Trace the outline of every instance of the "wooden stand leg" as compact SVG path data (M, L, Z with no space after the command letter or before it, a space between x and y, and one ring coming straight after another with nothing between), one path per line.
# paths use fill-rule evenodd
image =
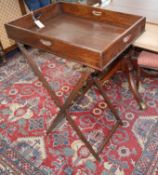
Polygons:
M104 140L102 144L98 150L98 154L100 154L103 150L105 146L109 141L115 132L117 128L118 128L121 123L122 125L122 122L121 121L117 121L116 123L111 130L111 131L108 135Z
M75 123L69 114L68 116L67 114L67 119L69 122L71 126L76 132L80 139L81 139L88 149L96 159L96 160L100 161L101 160L98 154L99 153L96 153L90 144L82 133L79 128Z
M75 98L78 98L78 94L79 90L83 87L88 78L90 73L82 73L81 77L77 83L74 89L69 96L66 101L64 105L62 106L60 111L54 120L50 125L47 131L47 135L48 134L64 119L63 116L65 116L66 112L72 104L72 103L78 99Z
M93 75L90 79L90 75L93 73L89 71L85 71L81 73L81 76L73 90L70 94L68 98L66 99L65 104L62 104L60 100L58 98L55 93L51 88L49 84L44 77L41 72L38 68L36 64L28 53L27 51L22 44L18 43L18 46L32 69L39 79L43 84L43 85L46 89L57 106L60 107L60 111L56 117L51 123L47 131L47 135L48 134L56 127L66 118L70 124L71 126L76 132L79 137L84 143L88 149L96 159L96 160L100 161L99 153L102 151L105 145L109 140L110 139L117 128L122 122L117 113L111 104L108 98L105 93L101 84L101 81L96 78L93 78ZM113 113L117 121L110 133L106 138L103 143L98 152L95 151L86 138L82 133L78 126L75 123L71 117L67 112L72 104L79 99L80 100L84 95L87 91L94 83L97 87L103 96L105 101ZM82 94L81 92L79 97L79 93L81 89L83 89ZM85 87L85 83L87 83L86 85Z
M33 59L29 54L27 50L25 48L23 44L17 43L18 46L20 50L26 59L28 63L32 69L35 74L39 79L42 83L45 88L51 97L52 99L58 107L62 107L62 103L61 102L58 98L55 93L52 89L51 87L45 78L42 74L38 67L37 66Z
M116 111L112 105L109 99L106 95L102 86L101 82L96 78L95 77L94 81L97 87L103 96L104 99L110 109L114 115L114 117L117 118L115 119L121 123L119 124L123 124L121 120Z
M118 125L123 125L122 121L118 115L115 109L112 105L109 99L105 93L102 85L102 80L100 80L96 78L93 79L93 80L98 89L103 97L108 106L112 112L114 116L117 121L112 128L110 132L105 138L102 144L99 148L98 150L98 154L100 154L104 148L105 146L109 141L118 127L120 126Z

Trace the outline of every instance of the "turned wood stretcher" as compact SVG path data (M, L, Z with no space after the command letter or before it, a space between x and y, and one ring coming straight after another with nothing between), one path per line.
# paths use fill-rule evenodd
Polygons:
M140 16L126 14L100 9L78 4L64 3L56 3L33 12L5 25L9 37L17 42L20 49L24 55L32 69L49 93L52 99L60 109L59 113L52 122L47 130L48 135L55 127L59 125L62 120L66 118L79 137L85 144L89 150L97 160L100 160L99 153L101 153L104 147L108 142L117 128L122 122L103 89L102 81L107 73L107 68L115 62L120 54L127 49L144 30L145 22L145 18ZM96 86L102 95L105 101L115 117L116 121L115 125L113 126L109 135L104 139L103 143L96 152L69 114L69 109L72 104L79 101L93 84ZM74 89L63 105L50 86L33 60L24 47L23 44L29 45L36 48L42 49L67 59L80 63L83 67L81 74L81 77L78 81ZM40 28L35 25L36 20L40 20L45 27Z

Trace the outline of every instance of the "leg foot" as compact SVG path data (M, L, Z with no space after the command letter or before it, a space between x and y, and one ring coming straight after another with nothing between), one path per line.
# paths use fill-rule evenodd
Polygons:
M143 101L141 102L140 103L140 109L143 110L147 109L147 107Z

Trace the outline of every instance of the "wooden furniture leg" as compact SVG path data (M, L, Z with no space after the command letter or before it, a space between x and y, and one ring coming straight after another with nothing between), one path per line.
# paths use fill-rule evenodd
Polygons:
M114 116L116 119L116 120L120 122L121 125L122 123L122 122L116 111L112 105L109 99L105 93L105 92L100 81L100 79L99 81L96 77L94 80L94 82L95 84L102 95L104 99L104 100L107 104L110 109L114 115Z
M39 69L36 64L28 53L23 44L17 43L18 46L21 51L26 59L27 59L27 61L30 66L35 74L43 84L43 85L48 92L52 99L59 108L61 109L54 121L52 122L47 131L47 135L48 134L65 118L65 114L64 114L66 110L72 103L75 99L79 91L84 85L85 82L90 74L90 72L86 72L82 73L81 77L78 82L74 89L71 93L67 100L66 101L64 105L62 103L58 98L55 93L52 89L47 81L44 77Z
M141 75L142 77L146 76L144 77L154 78L158 77L158 54L152 52L146 51L141 51L137 57L137 68L136 70L137 74L136 78L137 76L136 83L137 89L139 89L140 79L141 81Z
M135 83L134 80L133 74L134 70L131 62L129 57L127 57L125 61L126 65L126 71L128 78L129 87L131 90L134 96L134 97L138 104L141 110L142 108L142 110L146 109L146 106L139 94L138 89L138 83ZM131 58L131 55L130 56Z
M136 79L136 84L134 81L133 73L134 71L133 66L130 60L130 59L134 52L133 47L126 56L124 56L123 60L121 60L115 64L113 65L112 69L109 70L108 74L104 73L100 75L100 79L102 83L102 84L113 75L117 72L117 70L121 69L121 64L125 65L124 66L124 70L123 70L124 72L127 76L129 87L132 93L140 108L141 109L146 109L146 105L145 104L141 98L138 92L138 85L139 87L138 81L139 83L138 79L140 79L140 71L138 68L138 73Z
M4 54L3 48L1 42L0 43L0 58L1 58L3 63L6 63L5 52Z
M66 111L71 105L75 99L79 91L80 88L84 86L85 82L87 79L90 73L82 74L81 77L78 82L77 85L70 95L66 101L64 105L62 105L60 101L58 99L48 83L38 68L36 64L28 53L23 44L17 43L18 46L21 51L27 60L30 66L34 72L37 77L38 75L39 80L42 82L44 87L45 87L52 98L52 100L55 100L56 105L60 107L60 110L58 114L51 124L50 125L47 131L47 135L48 134L56 127L62 122L62 120L66 118L72 127L76 132L80 139L84 142L88 149L92 154L95 158L96 160L100 161L100 157L99 156L94 150L90 144L80 130L72 119L67 113ZM82 96L86 91L84 91L84 93L82 91Z
M105 146L109 141L112 136L118 127L119 125L123 125L123 124L115 109L112 105L109 99L105 93L105 92L102 86L102 81L101 81L96 78L95 77L94 82L95 84L101 93L104 99L104 101L105 101L112 112L114 116L117 121L113 127L112 128L110 132L106 138L104 140L102 144L98 150L98 153L101 153Z
M114 116L117 121L113 127L112 128L110 132L106 137L103 142L101 146L99 148L97 152L96 151L95 152L93 148L82 133L78 126L77 126L73 120L70 115L67 115L67 119L69 122L71 126L76 132L79 137L87 147L92 154L96 159L96 160L100 161L101 160L99 156L100 152L101 153L105 146L109 141L112 136L118 127L119 125L123 125L123 124L115 109L113 107L109 99L105 93L103 88L102 86L102 82L98 79L95 77L91 77L91 81L88 84L85 89L82 93L85 94L85 93L88 89L90 87L93 85L97 85L96 86L99 90L108 106L114 115Z
M27 60L30 66L34 72L35 74L43 84L44 87L46 88L52 99L55 103L60 109L59 113L51 123L48 129L47 130L47 134L48 134L56 127L66 118L69 123L73 129L86 146L90 153L94 156L96 160L100 161L99 153L101 153L104 147L112 136L118 127L122 122L116 111L113 107L110 101L106 95L102 86L102 84L101 80L96 77L98 76L99 78L98 71L97 74L93 73L90 71L85 71L81 72L81 76L73 90L70 94L68 98L66 100L64 104L62 104L60 100L58 98L55 93L51 88L49 84L44 77L34 61L22 44L19 43L17 44L24 56ZM78 102L84 95L87 91L87 90L91 88L92 85L96 85L96 86L99 90L108 106L114 115L114 116L117 121L113 127L112 128L108 136L104 139L103 143L99 149L98 148L98 152L95 151L84 135L79 128L75 123L71 117L68 112L69 108L73 105L74 102Z
M101 161L101 160L98 153L94 150L90 143L88 142L86 138L82 133L78 126L77 126L73 120L70 115L67 115L67 119L71 126L75 131L79 137L81 139L88 149L96 159L96 160Z
M77 100L79 91L84 85L88 78L90 73L82 73L81 77L76 84L76 87L75 85L74 89L66 100L64 105L61 108L58 114L54 120L50 125L47 131L47 135L48 134L61 122L63 117L61 119L61 116L64 116L66 112L66 110L68 110L71 105Z
M141 76L141 71L139 66L137 64L136 73L136 88L139 93L140 82Z
M45 87L52 99L58 107L62 107L62 103L61 102L58 98L54 92L55 91L52 91L51 87L48 83L47 81L42 74L36 64L31 57L31 56L25 48L23 44L19 43L17 43L18 46L20 50L26 59L28 63L32 69L35 74L43 84L44 88Z

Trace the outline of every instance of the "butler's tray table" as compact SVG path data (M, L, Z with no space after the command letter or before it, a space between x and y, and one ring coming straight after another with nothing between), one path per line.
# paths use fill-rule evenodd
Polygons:
M35 11L5 25L9 37L15 40L33 70L49 93L52 99L60 109L59 113L52 122L47 130L48 135L65 117L74 130L75 130L79 137L85 144L89 150L97 160L100 160L99 154L103 149L105 145L110 139L117 128L122 122L120 118L109 100L102 87L101 78L107 73L106 68L114 62L120 54L128 48L140 34L144 31L145 21L144 17L115 12L73 3L65 3L55 3ZM111 110L115 117L116 121L109 134L104 140L102 144L96 152L69 114L69 109L73 102L81 98L92 85L96 85L108 106ZM67 59L80 63L83 67L81 74L81 76L74 89L63 105L42 74L40 70L23 45L24 44L50 52Z

